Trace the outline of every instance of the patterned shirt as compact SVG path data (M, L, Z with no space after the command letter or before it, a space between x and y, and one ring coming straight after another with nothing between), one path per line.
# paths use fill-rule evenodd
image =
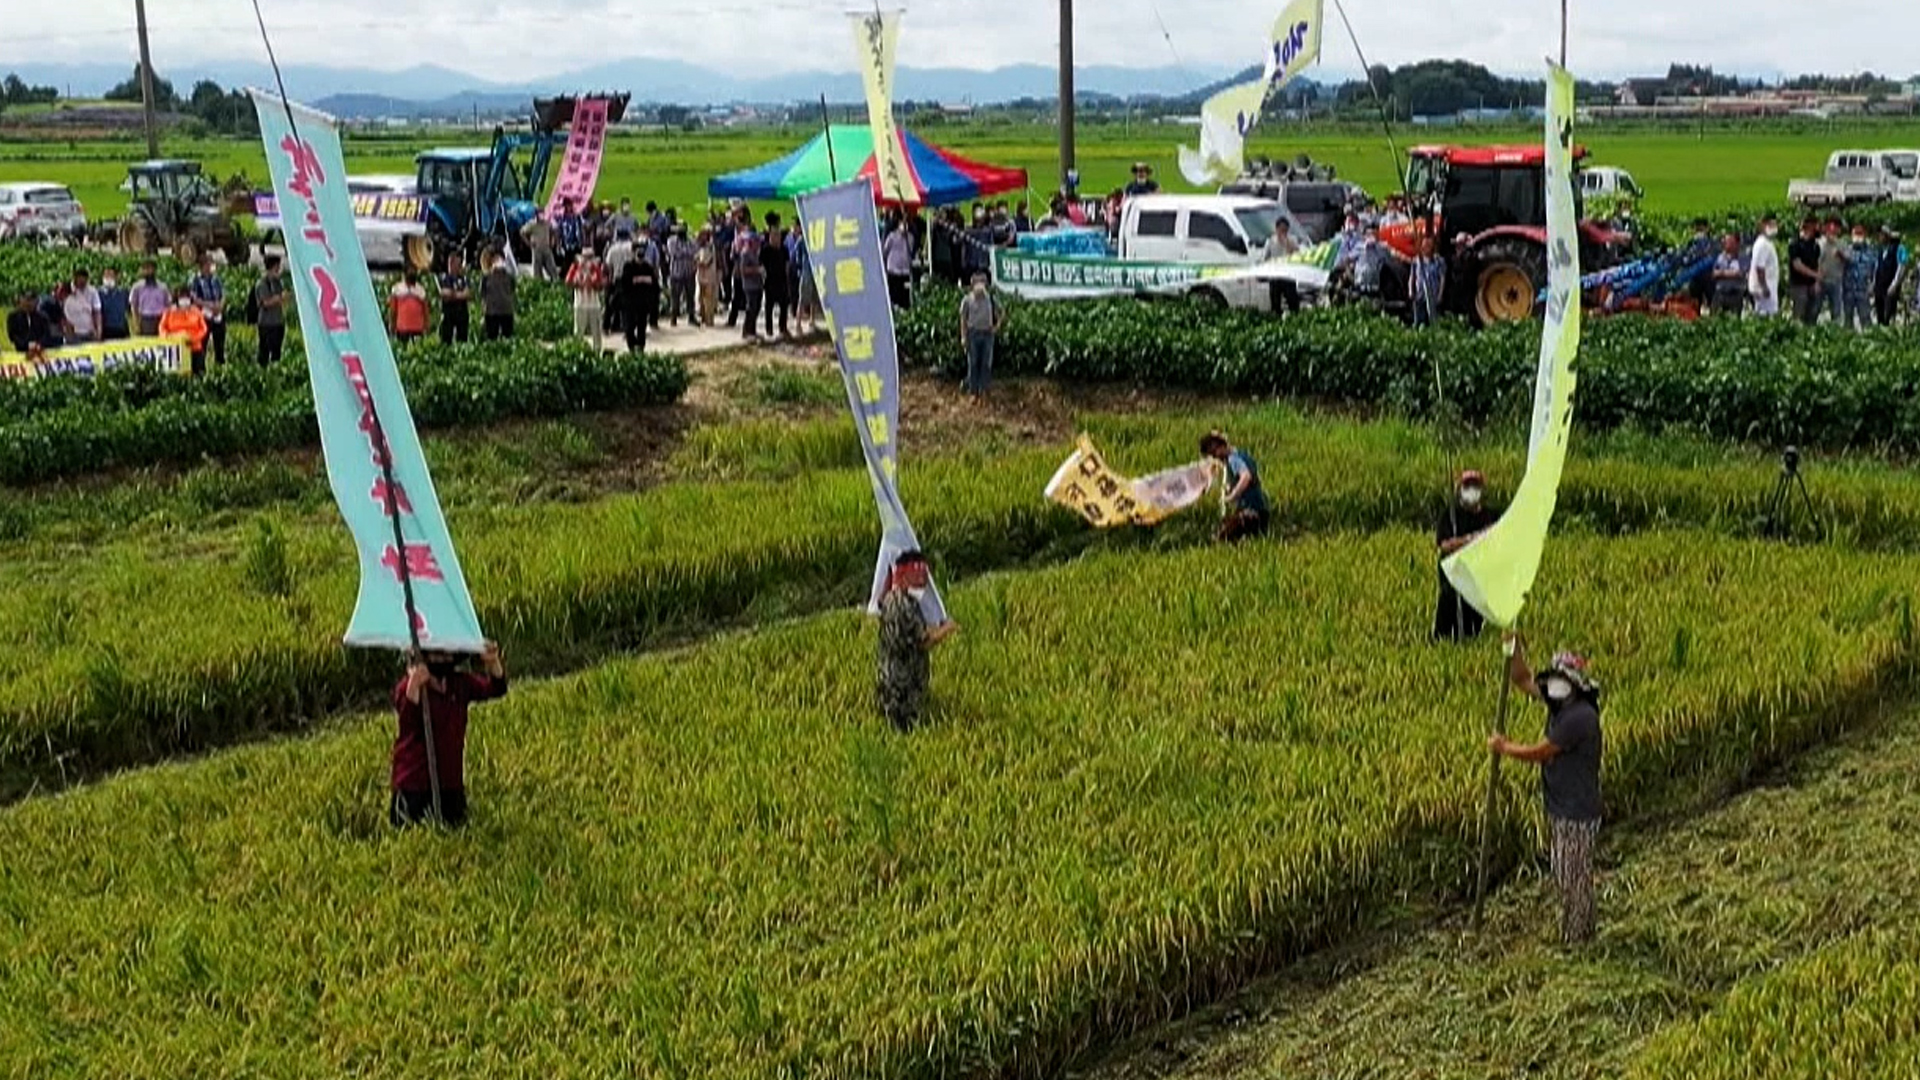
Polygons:
M930 664L926 645L927 625L919 603L907 590L896 588L886 593L881 602L877 686L878 703L883 716L897 729L908 730L918 722L930 679Z
M1877 252L1869 242L1862 240L1851 245L1845 273L1845 289L1848 294L1862 297L1871 295L1878 266Z
M675 280L688 280L694 276L697 247L691 240L683 237L675 236L667 242L667 258L669 266L669 276Z

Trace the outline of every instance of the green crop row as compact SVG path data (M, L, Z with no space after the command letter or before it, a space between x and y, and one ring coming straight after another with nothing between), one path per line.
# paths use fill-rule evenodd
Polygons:
M1411 417L1456 416L1473 426L1529 414L1538 353L1538 326L1521 322L1476 332L1461 324L1416 330L1358 309L1315 310L1281 320L1245 312L1214 311L1179 301L1116 300L1041 304L1007 301L1009 320L996 351L996 371L1054 376L1073 382L1123 382L1304 398L1383 409ZM1662 320L1624 317L1590 322L1581 347L1576 420L1588 431L1630 426L1653 430L1674 429L1777 448L1793 445L1905 455L1920 451L1920 329L1877 330L1861 335L1831 327L1805 328L1789 320ZM936 289L898 323L901 348L909 361L953 374L965 366L955 325L955 294Z
M1891 1079L1911 1077L1920 1058L1920 939L1909 925L1830 945L1775 972L1739 984L1718 1007L1700 1019L1657 1034L1635 1062L1631 1077L1721 1080L1763 1076L1777 1080L1827 1080L1834 1077Z
M329 513L265 529L271 512L236 528L196 530L191 544L167 534L70 550L21 545L0 559L0 633L15 644L0 656L0 796L310 722L341 706L378 697L392 659L342 651L336 640L354 600L356 567L347 538ZM843 424L817 424L777 437L760 428L715 428L682 451L695 475L746 479L673 484L585 505L459 506L449 514L483 620L534 672L565 672L617 649L658 643L723 624L856 602L871 571L876 525L866 479ZM1427 431L1408 425L1328 421L1263 409L1238 415L1091 418L1087 424L1118 467L1139 473L1193 459L1195 433L1220 424L1265 464L1279 529L1294 534L1428 525L1439 517L1446 462ZM1151 532L1095 534L1038 495L1064 450L977 451L905 464L905 499L944 575L969 574L1086 550L1187 546L1206 538L1210 505ZM1766 460L1663 440L1616 439L1617 453L1576 455L1563 485L1560 525L1611 534L1677 526L1745 537L1756 534L1775 474ZM1920 492L1904 472L1861 464L1813 475L1816 510L1839 547L1912 551L1920 534ZM1522 466L1518 450L1473 449L1457 461L1488 471L1496 501L1510 490ZM179 633L182 611L195 612L192 633Z
M187 380L146 370L118 372L53 392L70 398L65 404L0 425L0 483L18 485L160 462L182 463L317 444L318 428L304 366L284 365L271 371L237 364L204 380ZM690 378L682 360L651 355L604 355L580 344L550 347L528 342L421 347L418 355L403 352L400 369L415 423L423 429L480 425L508 418L543 417L675 402L684 394ZM39 383L82 382L49 378Z
M381 820L390 719L372 716L319 739L251 747L0 810L0 1059L24 1075L177 1077L477 1074L739 1078L1056 1075L1079 1048L1151 1021L1347 933L1406 893L1452 892L1469 881L1498 656L1491 642L1460 650L1424 640L1433 577L1424 535L1401 531L1155 556L1109 556L951 590L963 634L938 654L928 728L899 738L872 716L872 629L859 615L834 615L676 654L618 662L477 710L468 773L476 820L458 836L390 835ZM1609 689L1607 794L1616 819L1696 785L1717 786L1846 722L1858 695L1885 692L1910 653L1913 560L1668 533L1636 538L1562 537L1529 618L1538 648L1581 647ZM1506 864L1532 845L1533 776L1509 766L1497 849ZM1538 707L1521 707L1512 728L1537 735Z

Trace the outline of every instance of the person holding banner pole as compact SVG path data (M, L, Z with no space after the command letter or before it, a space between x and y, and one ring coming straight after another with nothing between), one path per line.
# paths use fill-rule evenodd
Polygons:
M393 697L398 723L392 753L390 822L396 829L434 820L454 828L466 822L468 809L464 779L464 751L471 704L503 698L509 690L507 674L496 643L488 642L482 655L480 672L465 670L459 657L443 652L414 653L409 660L405 676L395 688ZM437 785L439 806L434 806Z
M1562 901L1561 933L1564 944L1577 945L1592 939L1596 922L1592 862L1603 813L1601 774L1604 739L1599 711L1600 687L1589 677L1586 659L1571 653L1557 653L1548 667L1535 674L1528 666L1524 640L1511 632L1506 638L1509 680L1516 691L1543 702L1549 715L1543 740L1533 744L1517 744L1498 732L1488 738L1488 748L1496 755L1541 766L1544 801L1551 831L1550 864Z

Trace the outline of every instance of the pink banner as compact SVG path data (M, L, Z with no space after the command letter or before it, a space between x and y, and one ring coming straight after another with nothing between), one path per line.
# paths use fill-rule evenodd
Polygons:
M546 212L550 220L558 216L562 201L571 202L576 210L583 208L594 195L602 162L610 103L606 99L589 98L578 101L574 111L568 143L559 178L547 204Z

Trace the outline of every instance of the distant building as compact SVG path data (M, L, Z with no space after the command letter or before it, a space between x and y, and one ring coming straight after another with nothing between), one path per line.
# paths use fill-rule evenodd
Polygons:
M1622 82L1616 92L1616 99L1619 105L1627 107L1653 105L1668 89L1667 80L1651 78L1633 78Z

